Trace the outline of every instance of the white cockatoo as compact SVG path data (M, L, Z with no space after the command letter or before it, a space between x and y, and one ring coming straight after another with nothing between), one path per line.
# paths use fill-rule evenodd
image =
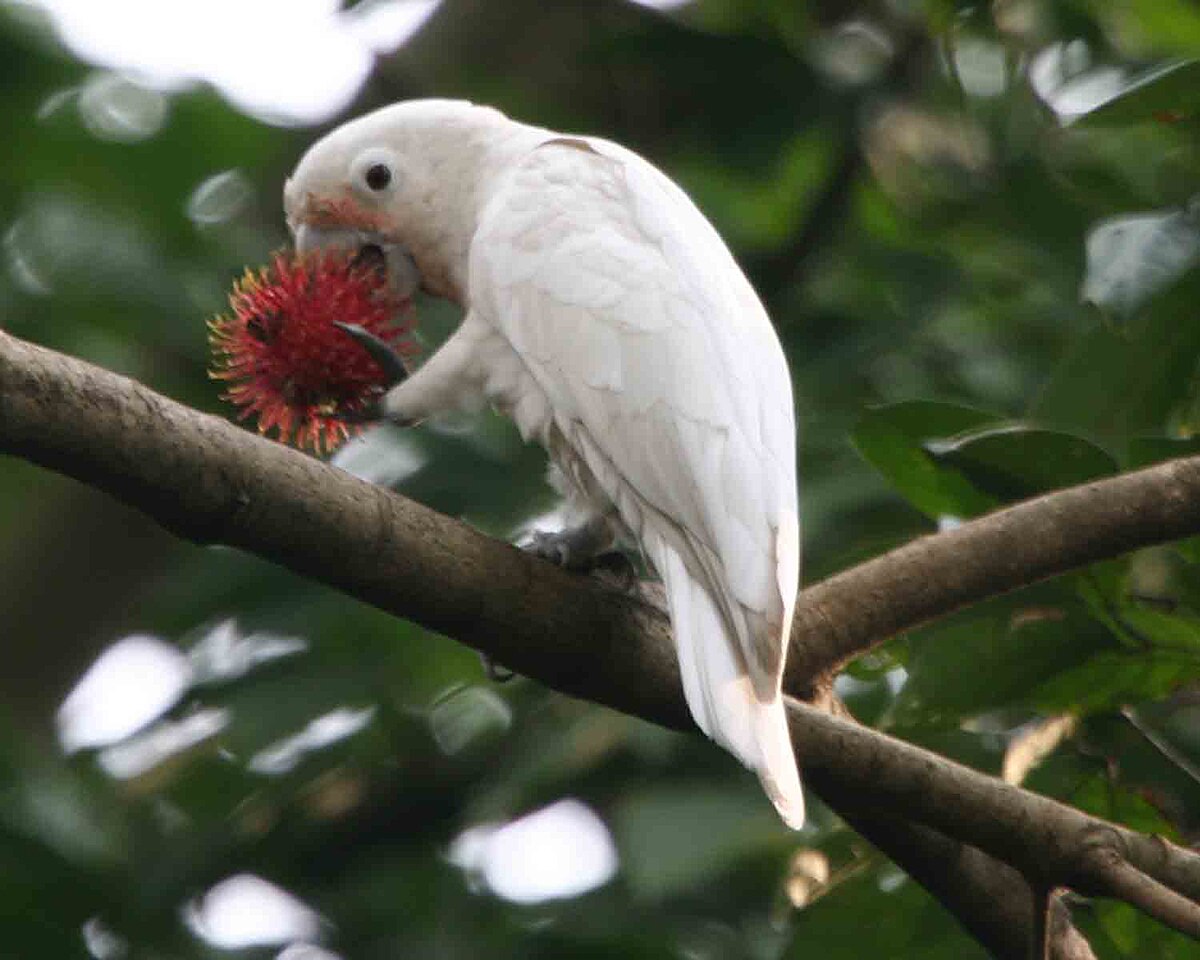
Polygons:
M544 446L570 492L587 513L577 528L535 539L535 549L568 564L611 544L614 535L639 543L665 585L686 700L697 726L756 772L784 821L796 828L804 821L804 800L781 697L781 680L798 586L800 560L793 399L785 356L764 308L717 232L677 185L638 154L600 138L562 134L516 122L493 109L462 102L424 99L396 104L340 126L307 150L285 188L286 214L299 251L338 245L371 255L384 264L400 293L421 289L462 305L462 324L422 366L382 398L381 414L404 425L464 404L488 401Z

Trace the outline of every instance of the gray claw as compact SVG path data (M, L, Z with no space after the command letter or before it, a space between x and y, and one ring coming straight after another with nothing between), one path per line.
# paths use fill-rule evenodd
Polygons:
M611 550L598 554L594 559L590 572L614 583L623 593L634 593L640 583L638 570L633 560L629 555L619 550Z
M572 553L569 538L562 533L556 533L541 531L534 531L526 549L534 555L566 568L571 567Z
M558 532L533 531L522 546L527 552L574 572L598 575L626 592L632 591L639 582L637 568L628 555L613 547L611 531L601 518Z
M402 359L389 344L360 325L334 321L334 325L353 338L372 358L384 373L387 387L393 387L407 379L408 373Z
M534 531L524 549L533 554L571 571L586 572L592 567L597 556L601 528L590 523L582 526L556 532Z

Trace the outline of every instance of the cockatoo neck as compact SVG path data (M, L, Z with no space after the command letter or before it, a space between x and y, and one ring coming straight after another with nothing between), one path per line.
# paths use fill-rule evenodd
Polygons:
M509 120L492 110L474 123L451 123L429 130L421 146L427 181L417 197L406 198L396 220L401 224L401 239L415 260L427 290L467 307L467 278L470 247L487 204L520 158L553 134Z

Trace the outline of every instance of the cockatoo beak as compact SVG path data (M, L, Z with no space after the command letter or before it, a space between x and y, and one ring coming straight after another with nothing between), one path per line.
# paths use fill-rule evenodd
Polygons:
M297 251L302 254L322 250L342 249L352 253L357 260L386 270L389 284L396 295L402 298L413 297L420 284L420 274L412 257L402 245L370 230L361 230L350 227L322 227L301 223L295 228L294 238Z

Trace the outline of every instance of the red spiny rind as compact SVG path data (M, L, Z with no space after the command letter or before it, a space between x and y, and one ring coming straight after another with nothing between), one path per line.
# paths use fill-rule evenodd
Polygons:
M359 428L341 418L362 411L386 389L385 374L354 339L334 325L335 321L362 326L405 356L417 352L409 334L415 321L411 300L392 294L383 272L353 264L348 253L333 251L312 256L279 253L257 275L249 270L230 292L231 313L210 321L210 341L215 357L211 375L230 384L223 396L241 408L239 419L255 416L260 434L275 431L279 440L320 452L332 450Z

